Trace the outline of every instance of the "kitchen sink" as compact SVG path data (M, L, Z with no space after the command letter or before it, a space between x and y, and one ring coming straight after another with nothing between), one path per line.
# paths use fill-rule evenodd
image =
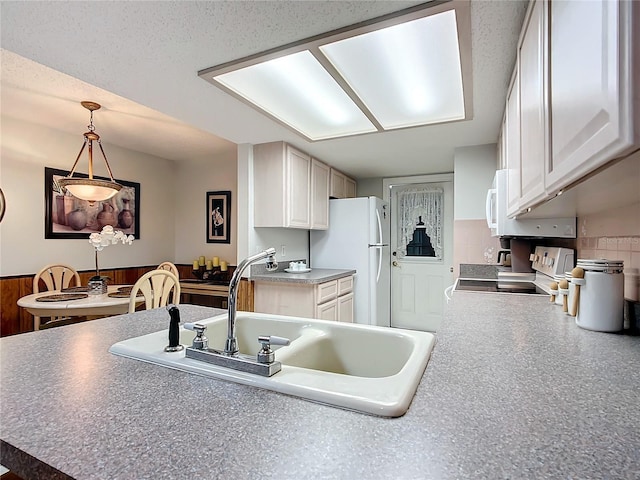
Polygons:
M116 343L110 349L111 353L195 374L207 376L262 388L303 398L309 400L379 416L394 417L403 415L408 409L424 371L435 343L435 336L431 333L302 318L243 312L237 312L236 331L240 353L254 355L259 351L258 336L279 336L291 339L289 346L272 346L276 361L282 362L282 370L269 378L220 366L185 357L185 351L168 353L163 350L168 342L168 329ZM204 334L208 337L210 349L223 349L227 334L227 314L197 321L208 328ZM190 347L195 333L180 326L180 343Z

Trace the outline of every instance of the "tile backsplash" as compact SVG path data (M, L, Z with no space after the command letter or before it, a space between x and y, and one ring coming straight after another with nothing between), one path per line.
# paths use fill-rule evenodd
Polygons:
M578 234L575 244L577 258L586 259L598 258L623 261L625 270L625 297L632 299L640 294L639 278L640 268L640 202L630 205L590 215L578 216ZM454 220L454 276L459 276L460 264L496 264L498 253L501 249L498 238L493 238L485 220ZM574 240L552 239L541 239L532 243L537 244L552 245L574 248Z
M624 261L625 268L631 268L640 269L640 202L627 207L619 208L596 214L578 217L578 240L577 244L578 258L602 258Z
M636 301L640 295L640 289L638 273L640 272L640 202L632 205L578 218L577 259L599 259L620 260L624 261L625 283L625 297Z

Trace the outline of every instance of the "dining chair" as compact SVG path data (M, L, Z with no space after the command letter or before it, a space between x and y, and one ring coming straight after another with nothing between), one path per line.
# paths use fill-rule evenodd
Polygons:
M179 273L178 269L175 264L172 263L172 262L166 261L160 264L157 268L157 269L170 271L171 272L177 277L179 278Z
M167 270L161 269L157 269L146 273L136 281L131 290L129 306L129 313L134 313L140 301L138 297L144 297L144 309L156 308L165 306L169 303L179 304L180 296L180 286L178 277L173 273Z
M54 290L61 290L73 286L82 286L78 272L71 266L63 264L51 264L44 267L34 275L32 293L37 293ZM39 330L41 326L41 317L34 316L34 330ZM68 319L70 317L51 317L50 322Z

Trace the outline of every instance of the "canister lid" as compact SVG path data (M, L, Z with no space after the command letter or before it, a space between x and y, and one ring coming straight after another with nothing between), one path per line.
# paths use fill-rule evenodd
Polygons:
M623 269L623 261L618 260L598 259L577 259L577 266L582 268L586 271L592 271L606 273L622 273Z

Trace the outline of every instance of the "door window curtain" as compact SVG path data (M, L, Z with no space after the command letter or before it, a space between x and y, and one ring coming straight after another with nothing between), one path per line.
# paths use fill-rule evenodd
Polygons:
M443 187L423 185L403 188L397 192L398 232L398 245L397 256L404 257L407 253L407 245L412 241L415 229L421 217L435 252L435 259L442 260L443 248L443 213L444 191Z

